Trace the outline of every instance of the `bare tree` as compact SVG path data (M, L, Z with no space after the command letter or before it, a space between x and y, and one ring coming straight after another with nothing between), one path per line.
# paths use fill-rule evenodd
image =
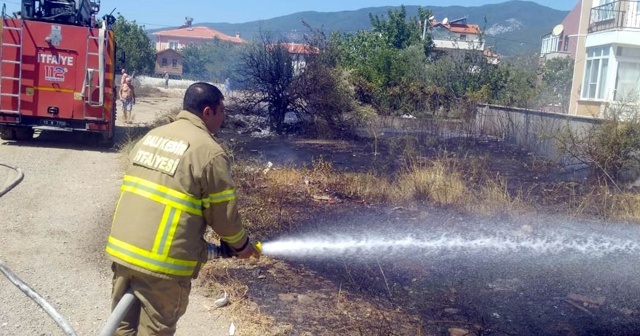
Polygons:
M239 76L238 81L248 92L239 104L252 109L264 111L266 109L272 128L280 134L284 131L286 112L300 110L300 101L297 96L296 90L293 89L296 81L293 65L293 60L282 40L275 40L268 34L262 33L259 40L249 44L241 55L239 67L237 72Z

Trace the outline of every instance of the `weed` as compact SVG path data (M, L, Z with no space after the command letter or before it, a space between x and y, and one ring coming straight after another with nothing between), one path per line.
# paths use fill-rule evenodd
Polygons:
M149 97L151 96L156 97L163 96L162 92L158 87L150 85L142 85L136 88L135 89L136 96L137 98L144 97Z

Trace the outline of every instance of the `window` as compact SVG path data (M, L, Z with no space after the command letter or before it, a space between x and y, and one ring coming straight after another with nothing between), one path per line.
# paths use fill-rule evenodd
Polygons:
M178 60L176 59L172 59L172 66L173 68L177 68L178 66Z
M606 79L609 63L609 46L602 47L587 48L587 58L582 91L582 98L587 99L605 99L606 85Z
M177 50L179 45L179 42L177 41L168 41L169 49Z
M616 101L637 100L640 87L640 62L620 62L618 65L615 98Z
M164 67L166 67L168 64L167 58L162 58L161 62L161 66Z
M465 41L467 40L467 36L463 34L460 35L460 39L461 41Z
M563 51L565 52L569 51L569 44L570 38L569 36L565 36L564 38L564 42Z
M541 55L559 51L556 49L558 48L559 36L557 36L549 35L549 36L542 39Z
M616 84L614 100L626 102L630 100L636 102L640 97L640 48L624 47L618 47L616 54L618 61L618 66L616 78Z

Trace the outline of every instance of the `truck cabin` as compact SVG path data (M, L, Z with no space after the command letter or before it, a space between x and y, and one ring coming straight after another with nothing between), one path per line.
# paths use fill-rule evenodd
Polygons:
M22 0L21 13L20 11L21 19L82 26L94 26L95 22L95 15L99 12L100 6L100 0Z

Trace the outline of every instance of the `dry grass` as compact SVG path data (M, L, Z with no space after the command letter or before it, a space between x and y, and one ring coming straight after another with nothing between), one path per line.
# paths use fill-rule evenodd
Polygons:
M234 175L238 183L243 200L241 210L248 226L255 231L266 236L294 231L305 215L309 214L314 206L321 209L323 205L344 201L352 201L368 203L386 203L400 205L426 203L486 214L494 214L523 209L525 205L521 195L512 196L507 190L505 180L497 178L486 178L480 182L470 182L465 179L465 166L457 159L442 158L436 160L413 163L406 169L394 176L385 176L374 173L345 173L335 170L329 162L318 160L308 167L298 168L281 168L267 170L254 164L240 163L235 167Z
M257 261L231 261L223 260L207 264L202 273L203 287L207 288L212 300L222 296L225 291L230 295L230 306L225 308L235 321L241 321L241 328L236 332L237 336L250 335L383 335L423 335L422 327L418 317L407 314L400 309L386 309L377 302L342 290L342 288L315 271L293 266L287 263L265 257Z
M464 206L469 212L487 215L504 214L516 214L522 211L528 210L530 206L525 199L521 191L514 196L508 191L506 179L497 177L485 180L481 189L472 194L472 199L468 199Z
M172 122L175 121L178 114L182 109L182 108L178 106L172 108L168 110L163 111L161 115L151 123L147 125L147 128L152 129Z
M233 175L240 190L241 214L253 237L272 237L295 232L303 222L337 202L353 202L399 204L426 203L484 215L499 214L515 214L533 207L536 203L557 205L566 203L565 211L576 215L595 214L605 218L640 221L640 194L629 192L612 192L608 186L596 187L586 192L577 184L559 184L518 192L510 191L507 179L492 174L488 164L489 157L442 155L433 160L419 157L413 139L405 139L394 148L405 166L396 175L385 175L381 172L347 173L336 170L331 163L320 159L304 167L265 167L254 162L235 162ZM316 282L323 277L316 274L301 274L305 271L263 257L261 261L221 261L208 264L203 271L204 287L209 289L211 297L216 298L226 291L231 299L230 313L235 319L243 321L243 329L236 335L307 335L299 332L288 322L280 322L273 316L287 316L302 311L306 314L321 314L310 319L325 322L317 328L324 331L309 334L325 334L330 326L334 334L353 335L392 335L401 318L402 311L392 311L361 299L356 299L338 289L313 299L314 310L307 304L302 306L272 298L271 302L284 305L278 313L261 311L260 301L248 296L249 289L261 286L252 273L257 269L268 269L274 280L284 292L311 292L303 280L312 277ZM402 322L403 334L422 334L420 322L408 315ZM124 153L130 151L136 137L131 133L119 148ZM172 121L179 110L171 110L154 127ZM529 168L536 170L546 169L546 162L534 161ZM224 143L233 159L233 143Z
M415 165L399 176L393 184L395 187L392 195L392 200L403 203L411 200L420 201L427 201L436 205L443 206L448 206L462 204L464 203L465 196L469 191L463 180L461 172L456 169L454 160L438 160L424 164Z
M382 175L374 172L364 173L344 173L333 168L330 163L322 160L315 161L311 166L300 168L282 168L272 169L265 173L261 167L248 168L241 163L236 170L243 170L235 175L240 182L247 219L253 228L268 235L275 232L283 233L295 230L302 215L315 204L329 204L342 201L400 205L425 203L483 215L518 215L536 208L547 207L556 212L576 216L595 216L611 220L640 221L640 194L630 191L618 191L605 185L586 188L582 183L561 183L546 185L536 185L526 190L521 187L509 188L507 179L493 174L484 164L484 158L462 158L440 157L433 160L415 160L395 176Z
M314 217L314 211L321 211L331 204L340 200L370 203L404 204L424 202L484 215L502 214L513 215L534 208L536 202L567 205L566 211L576 215L595 214L603 217L638 221L640 217L640 195L631 192L611 193L609 187L595 188L586 193L576 182L547 186L534 195L532 191L509 191L507 179L492 174L486 163L486 158L456 157L444 156L431 160L413 158L407 167L393 177L374 173L344 173L334 169L329 162L318 160L303 168L282 167L266 169L253 163L240 162L235 168L235 177L241 189L243 215L253 234L259 237L270 237L294 232L305 219ZM289 309L281 308L277 313L261 311L256 302L242 299L232 313L250 325L248 335L292 335L297 330L285 321L295 309L304 309L307 321L323 321L324 328L334 328L338 325L337 329L321 329L325 332L295 333L302 335L340 334L345 335L368 335L423 334L423 327L419 319L405 312L390 310L383 305L377 306L370 300L363 302L338 289L329 295L313 299L321 306L298 308L294 303L282 302L276 299L275 303L293 307ZM315 290L310 292L306 287L296 288L294 282L306 277L291 265L285 270L278 270L284 278L282 288L286 293L304 290L307 294L320 291L316 286L321 276L313 275ZM239 293L245 292L248 273L222 273L230 278L221 280L219 275L211 286ZM275 268L273 261L268 259L262 267ZM406 319L400 323L396 314L402 314ZM317 196L329 196L319 201Z
M122 156L122 166L124 170L129 164L129 154L135 145L145 133L149 130L169 123L175 120L175 118L181 109L177 107L165 112L153 122L143 127L138 128L128 127L124 128L124 133L118 140L115 148Z
M164 94L158 87L150 85L142 85L135 88L136 97L138 98L145 97L160 97L164 96Z
M640 218L640 194L633 192L622 192L620 193L609 196L610 198L607 217L628 221L638 221Z

